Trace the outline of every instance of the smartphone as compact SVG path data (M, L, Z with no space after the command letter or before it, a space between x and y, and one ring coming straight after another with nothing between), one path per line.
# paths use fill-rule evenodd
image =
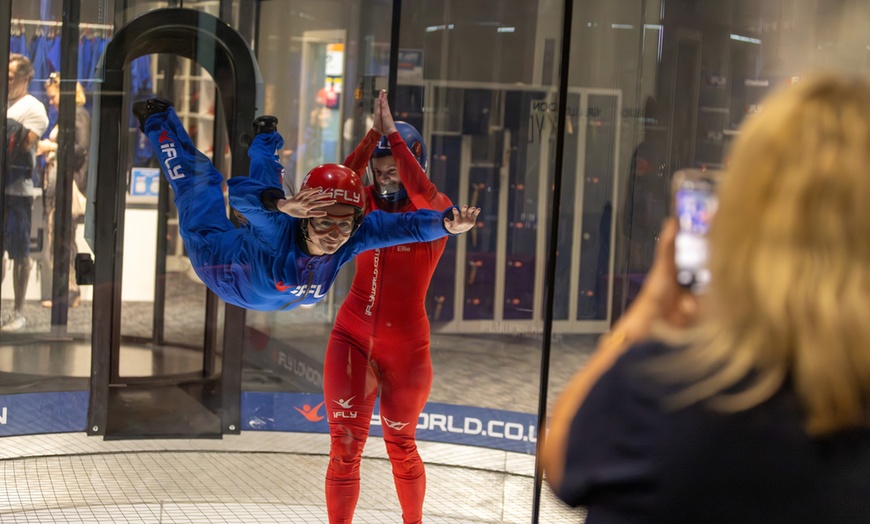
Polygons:
M677 273L676 277L678 283L696 293L703 293L710 281L710 274L708 266L708 243L707 236L710 224L717 208L716 189L718 174L713 171L686 169L675 172L673 179L674 213L678 222L678 228L675 244L675 261Z

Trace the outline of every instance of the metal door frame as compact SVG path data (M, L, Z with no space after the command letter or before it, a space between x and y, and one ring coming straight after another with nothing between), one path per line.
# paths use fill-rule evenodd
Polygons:
M119 143L122 129L126 127L129 112L124 103L124 68L137 57L153 54L170 54L189 58L208 70L220 90L230 143L239 145L241 136L263 105L263 81L253 53L245 40L225 22L205 12L181 8L153 10L135 19L118 31L106 48L97 76L101 78L94 96L94 114L98 114L100 125L94 133L100 149L98 161L91 163L89 178L98 181L94 200L93 239L95 258L91 383L87 430L89 435L104 435L108 413L108 398L113 362L117 362L120 346L121 281L123 257L124 210L126 206L124 176L120 164ZM240 433L241 369L245 311L240 308L226 304L221 382L221 428L223 433L236 434ZM233 154L231 169L232 176L248 176L249 160L246 154Z

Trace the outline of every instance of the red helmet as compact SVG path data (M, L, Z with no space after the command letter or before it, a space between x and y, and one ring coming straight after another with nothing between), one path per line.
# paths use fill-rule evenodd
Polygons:
M365 195L361 178L351 169L341 164L322 164L310 170L303 180L301 186L301 190L313 188L333 197L337 204L342 204L354 207L354 225L351 235L355 233L361 224L364 216L365 202ZM302 222L302 229L307 238L307 218Z
M314 188L332 196L338 204L350 205L361 210L365 208L365 195L361 179L351 168L338 164L322 164L309 171L302 182L301 189Z

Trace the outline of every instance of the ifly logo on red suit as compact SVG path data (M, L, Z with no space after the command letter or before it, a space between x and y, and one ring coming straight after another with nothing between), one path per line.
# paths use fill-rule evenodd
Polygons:
M170 179L175 180L186 177L181 171L181 165L175 165L173 168L170 164L173 159L177 158L178 154L174 141L169 137L168 132L162 129L158 141L160 144L160 150L165 156L163 162L166 172Z
M343 409L348 411L333 411L333 418L342 418L355 419L358 415L358 411L349 411L354 406L350 403L355 397L355 396L348 399L343 399L333 400L333 402L337 404Z
M399 431L405 428L410 423L406 422L394 421L388 419L382 415L381 416L384 425L390 429L394 430Z
M371 290L368 303L365 309L365 314L368 316L372 316L372 310L375 304L375 301L377 297L378 286L379 264L381 250L378 248L374 250L373 267Z

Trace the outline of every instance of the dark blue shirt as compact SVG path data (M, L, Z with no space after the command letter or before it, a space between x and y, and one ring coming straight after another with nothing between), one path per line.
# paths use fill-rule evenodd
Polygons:
M870 429L858 429L820 438L810 437L804 430L802 409L793 390L787 384L770 399L749 410L733 413L717 412L700 403L679 410L665 408L665 401L686 386L653 377L643 363L676 351L659 343L648 343L631 348L600 378L575 416L570 430L564 481L557 495L568 504L585 506L588 511L587 524L612 523L870 523Z

